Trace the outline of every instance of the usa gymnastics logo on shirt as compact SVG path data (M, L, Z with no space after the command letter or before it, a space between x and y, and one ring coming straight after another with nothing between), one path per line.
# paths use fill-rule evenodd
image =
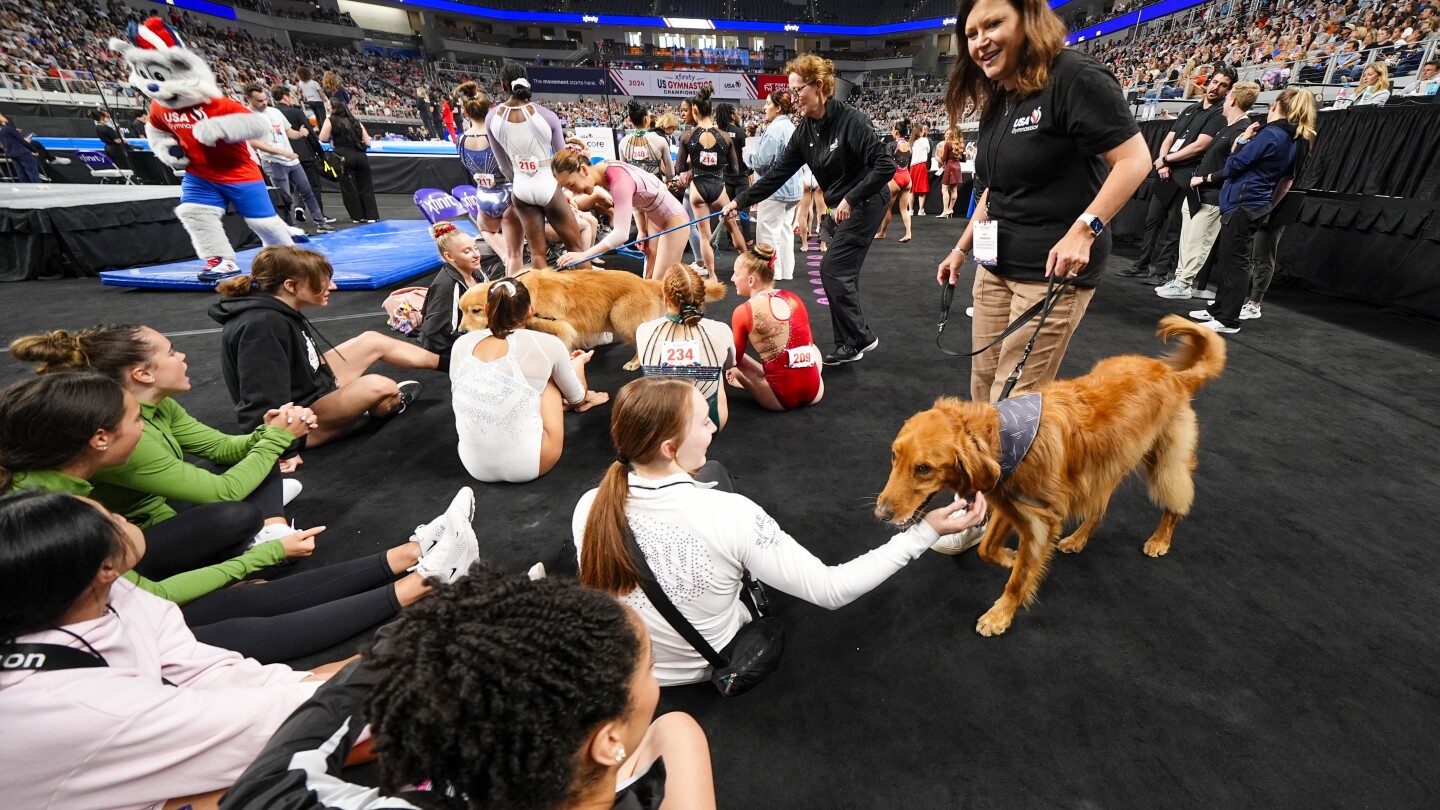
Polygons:
M1012 122L1012 134L1016 134L1034 131L1038 128L1042 115L1041 107L1037 107L1033 112L1028 115L1017 118Z

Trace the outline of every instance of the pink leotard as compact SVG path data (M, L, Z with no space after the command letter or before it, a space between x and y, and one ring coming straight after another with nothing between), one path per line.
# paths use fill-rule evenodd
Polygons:
M605 173L610 194L614 201L613 223L628 223L634 213L643 213L657 230L662 229L668 220L677 216L684 217L684 211L680 203L657 177L631 164L616 161L607 163ZM629 229L628 224L624 227L616 227L597 246L603 244L608 250L617 247L627 240Z

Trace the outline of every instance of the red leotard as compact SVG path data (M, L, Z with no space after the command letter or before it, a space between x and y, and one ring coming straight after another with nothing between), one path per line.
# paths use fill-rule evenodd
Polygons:
M790 367L788 350L811 345L813 340L803 300L785 289L760 294L735 309L731 319L737 357L743 356L750 344L751 333L755 332L757 340L755 348L761 359L767 381L782 407L787 410L812 403L820 390L821 374L816 351L817 365L799 368ZM783 320L775 316L773 306L768 307L770 329L756 330L751 309L762 301L769 305L771 296L781 298L790 308L789 317Z

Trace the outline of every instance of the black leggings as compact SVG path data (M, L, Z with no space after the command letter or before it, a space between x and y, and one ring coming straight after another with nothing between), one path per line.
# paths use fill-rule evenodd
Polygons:
M176 516L146 529L147 551L136 570L150 579L161 579L244 554L266 518L283 517L283 480L277 465L243 501L182 507ZM207 465L219 470L224 467Z
M264 523L261 510L251 503L241 501L205 504L186 508L173 517L145 529L146 553L134 570L148 578L158 580L234 557L245 552Z
M327 649L395 616L400 608L387 555L383 553L301 572L274 581L234 586L207 595L180 608L198 641L231 650L264 663L289 661Z

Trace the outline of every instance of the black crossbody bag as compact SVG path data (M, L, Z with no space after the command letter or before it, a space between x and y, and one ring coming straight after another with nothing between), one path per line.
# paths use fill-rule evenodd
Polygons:
M624 528L627 549L640 574L641 589L668 623L698 652L709 662L713 670L711 682L723 696L736 696L748 691L779 667L784 648L784 628L779 619L771 615L763 586L745 571L742 578L741 600L752 613L753 620L741 628L729 644L718 653L678 610L664 593L628 525Z

